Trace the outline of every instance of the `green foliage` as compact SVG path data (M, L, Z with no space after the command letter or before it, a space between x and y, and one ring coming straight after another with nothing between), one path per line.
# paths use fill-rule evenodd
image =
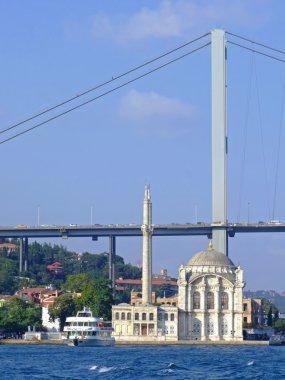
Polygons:
M60 295L60 296L56 298L54 303L53 305L49 307L49 313L51 320L55 321L55 319L59 318L60 322L60 329L62 332L64 325L65 321L68 316L72 316L76 314L80 307L80 305L76 303L76 299L74 299L72 294L68 293L66 294Z
M272 307L270 304L270 306L267 313L267 325L270 327L274 326L273 325L272 311Z
M89 306L94 314L98 316L102 317L106 320L111 320L111 312L113 300L111 285L109 280L101 279L92 279L86 287L82 293L81 301L85 306Z
M87 286L90 281L90 277L86 273L82 273L80 274L71 275L67 276L67 281L63 284L62 289L64 289L71 292L82 292Z
M34 242L29 245L29 252L28 273L19 273L19 249L17 248L15 252L9 253L4 250L1 254L0 259L0 294L14 294L15 291L23 287L44 286L52 284L58 288L62 287L65 282L64 289L72 288L72 280L68 280L70 275L86 274L90 278L99 278L108 279L108 253L92 254L85 252L81 255L69 251L61 245L41 244ZM125 265L123 257L116 255L116 269L117 277L130 278L141 278L141 269L126 263ZM55 275L47 271L47 265L55 262L60 262L64 268L64 275ZM73 285L73 290L81 289L78 283L75 289ZM15 238L12 243L17 244L17 240Z
M281 333L285 333L285 320L281 319L278 319L275 323L274 327L275 331Z
M6 332L17 333L23 334L24 332L28 330L28 326L35 326L37 330L41 330L41 317L42 315L40 306L35 304L31 302L26 302L22 300L16 298L6 302L2 308L0 308L0 329Z

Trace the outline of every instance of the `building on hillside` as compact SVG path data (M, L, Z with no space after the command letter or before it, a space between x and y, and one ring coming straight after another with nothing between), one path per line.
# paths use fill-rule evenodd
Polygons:
M17 247L17 245L12 243L1 243L0 246L0 252L4 252L6 251L8 255L11 253L16 251Z
M49 306L53 305L57 296L49 296L43 300L41 304L42 308L42 323L44 330L45 328L47 332L56 332L60 331L60 321L58 317L55 321L51 321L49 311Z
M142 304L142 292L132 291L131 293L130 302L132 306L137 306ZM155 292L152 292L152 304L156 303Z
M265 300L261 298L251 299L253 298L244 298L243 301L243 322L249 325L253 328L255 328L259 326L264 326L266 317L265 313L266 303L265 305Z
M42 287L38 287L36 288L24 288L20 290L17 291L16 294L19 298L24 300L26 301L30 301L36 303L40 303L41 301L41 293L47 288Z
M64 273L64 269L61 263L57 262L54 263L47 266L48 273L49 271L52 274L57 276L58 275L62 275Z

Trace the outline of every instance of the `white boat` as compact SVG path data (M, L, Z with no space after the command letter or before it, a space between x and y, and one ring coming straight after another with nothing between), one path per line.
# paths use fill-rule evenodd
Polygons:
M93 317L91 310L85 307L82 311L77 312L76 316L66 318L66 322L64 328L64 332L63 339L66 344L74 346L109 346L114 345L115 339L111 336L112 332L112 323L103 321L103 318L97 317Z

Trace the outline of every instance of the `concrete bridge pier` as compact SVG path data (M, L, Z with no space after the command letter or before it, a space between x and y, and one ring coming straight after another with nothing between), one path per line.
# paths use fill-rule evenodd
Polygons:
M28 239L26 236L24 239L24 271L27 272L28 270Z
M26 237L21 237L19 240L19 272L21 273L24 272L22 271L27 272L28 268L28 238Z
M114 236L109 236L109 279L111 282L113 290L115 287L115 265L116 247L116 237Z

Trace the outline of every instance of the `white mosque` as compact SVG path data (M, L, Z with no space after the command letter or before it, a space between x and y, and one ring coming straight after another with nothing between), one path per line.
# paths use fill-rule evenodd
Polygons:
M243 270L235 265L226 255L213 249L210 242L208 249L197 253L191 258L186 265L181 265L179 269L178 286L178 306L165 305L157 306L151 304L152 252L152 207L149 187L145 186L144 215L142 228L143 238L143 269L142 304L135 306L123 303L112 307L112 315L115 339L123 341L139 341L144 342L185 340L190 341L239 341L243 340L242 329L242 294L244 285Z

